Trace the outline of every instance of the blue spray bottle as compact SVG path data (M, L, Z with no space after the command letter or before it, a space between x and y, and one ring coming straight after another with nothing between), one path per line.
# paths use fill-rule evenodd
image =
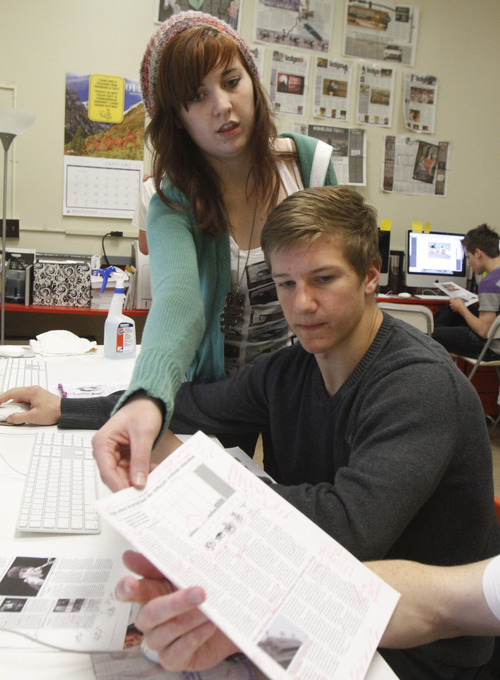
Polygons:
M103 276L103 284L101 288L101 293L105 289L109 279L115 282L115 289L106 320L104 330L104 353L106 357L116 359L134 358L136 354L136 340L135 325L134 320L122 313L125 294L124 283L128 275L122 271L112 266L97 271Z

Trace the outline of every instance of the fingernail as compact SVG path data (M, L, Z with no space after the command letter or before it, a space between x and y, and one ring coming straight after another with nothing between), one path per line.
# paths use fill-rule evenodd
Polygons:
M186 596L189 603L195 606L201 605L205 598L203 590L199 587L195 587L188 590Z
M130 595L131 595L132 591L129 584L127 578L120 580L115 589L115 597L120 601L128 601Z
M142 488L146 485L147 475L141 472L135 474L133 480L132 479L134 486Z

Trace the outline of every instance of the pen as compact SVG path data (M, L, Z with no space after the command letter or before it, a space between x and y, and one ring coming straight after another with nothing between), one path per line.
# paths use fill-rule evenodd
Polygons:
M59 383L58 386L58 390L61 397L67 397L67 393L64 389L61 383Z

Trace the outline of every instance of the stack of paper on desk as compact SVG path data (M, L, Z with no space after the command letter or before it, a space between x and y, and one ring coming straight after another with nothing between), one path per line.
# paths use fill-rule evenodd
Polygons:
M122 650L131 606L114 600L114 589L118 579L128 573L121 561L122 548L115 554L95 546L78 557L73 543L62 550L60 543L49 540L36 539L0 543L0 647L31 647L30 640L62 649L84 652ZM7 636L6 631L15 632L16 636Z
M206 436L199 432L179 448L150 474L144 491L129 488L98 501L98 510L178 587L201 585L208 596L202 609L269 678L276 680L300 679L353 680L364 678L381 636L400 596L357 560L341 546Z

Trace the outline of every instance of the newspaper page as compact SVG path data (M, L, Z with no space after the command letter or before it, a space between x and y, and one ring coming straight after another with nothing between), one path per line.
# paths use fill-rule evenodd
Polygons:
M350 61L339 59L332 60L322 57L316 57L315 63L314 86L314 116L343 121L348 121L350 114L350 102L353 65Z
M274 50L272 57L269 92L271 101L273 102L275 111L284 114L304 115L305 110L307 87L307 76L309 69L309 55L292 54Z
M420 139L401 135L386 135L384 143L382 178L382 191L427 196L446 196L450 148L450 142L442 141L424 141Z
M255 668L247 658L241 654L234 655L223 661L213 668L205 671L190 671L172 672L164 670L155 662L150 660L143 654L140 646L134 646L121 652L92 654L92 661L96 680L117 680L117 678L139 678L143 679L152 678L159 680L261 680L262 675L257 676Z
M86 398L103 397L118 391L123 391L127 389L129 383L118 383L108 384L93 382L95 383L86 383L82 382L77 384L60 383L56 384L51 382L48 386L48 391L61 397L78 398Z
M284 47L297 48L328 53L331 47L331 37L333 33L334 7L334 0L282 0L254 0L254 41L274 44Z
M101 514L178 587L199 584L205 589L207 599L202 608L206 615L229 636L243 653L272 680L299 678L303 680L355 680L364 678L381 636L400 595L371 572L342 547L209 438L199 431L151 472L144 490L128 488L99 500L96 505Z
M307 135L321 140L333 146L332 158L336 175L339 185L349 185L366 186L366 130L345 128L322 125L307 125Z
M94 545L77 558L74 542L62 549L60 542L23 540L22 544L18 541L0 542L0 614L1 646L28 646L31 640L62 649L82 652L119 650L123 648L131 604L117 602L114 597L114 589L118 580L128 572L122 564L122 541L116 555ZM16 637L10 645L5 643L4 630L17 633Z
M404 75L404 116L406 127L414 132L427 133L433 134L435 131L435 122L437 102L438 82L436 76L406 72Z
M264 61L266 48L262 46L254 46L249 48L252 56L256 65L261 81L264 73Z
M357 123L390 127L392 123L395 72L393 68L374 64L372 65L361 65L359 69Z
M240 12L241 0L156 0L157 6L157 13L155 23L160 24L169 19L175 14L182 11L197 10L214 15L216 17L225 21L232 26L235 30L239 30Z
M449 281L450 282L435 282L434 285L441 290L447 295L452 298L458 297L464 300L467 307L479 301L479 299L477 295L453 282Z
M346 0L346 20L344 26L344 55L379 61L398 63L404 65L414 66L418 28L418 7L410 5L402 5L385 2L381 3L364 0Z

